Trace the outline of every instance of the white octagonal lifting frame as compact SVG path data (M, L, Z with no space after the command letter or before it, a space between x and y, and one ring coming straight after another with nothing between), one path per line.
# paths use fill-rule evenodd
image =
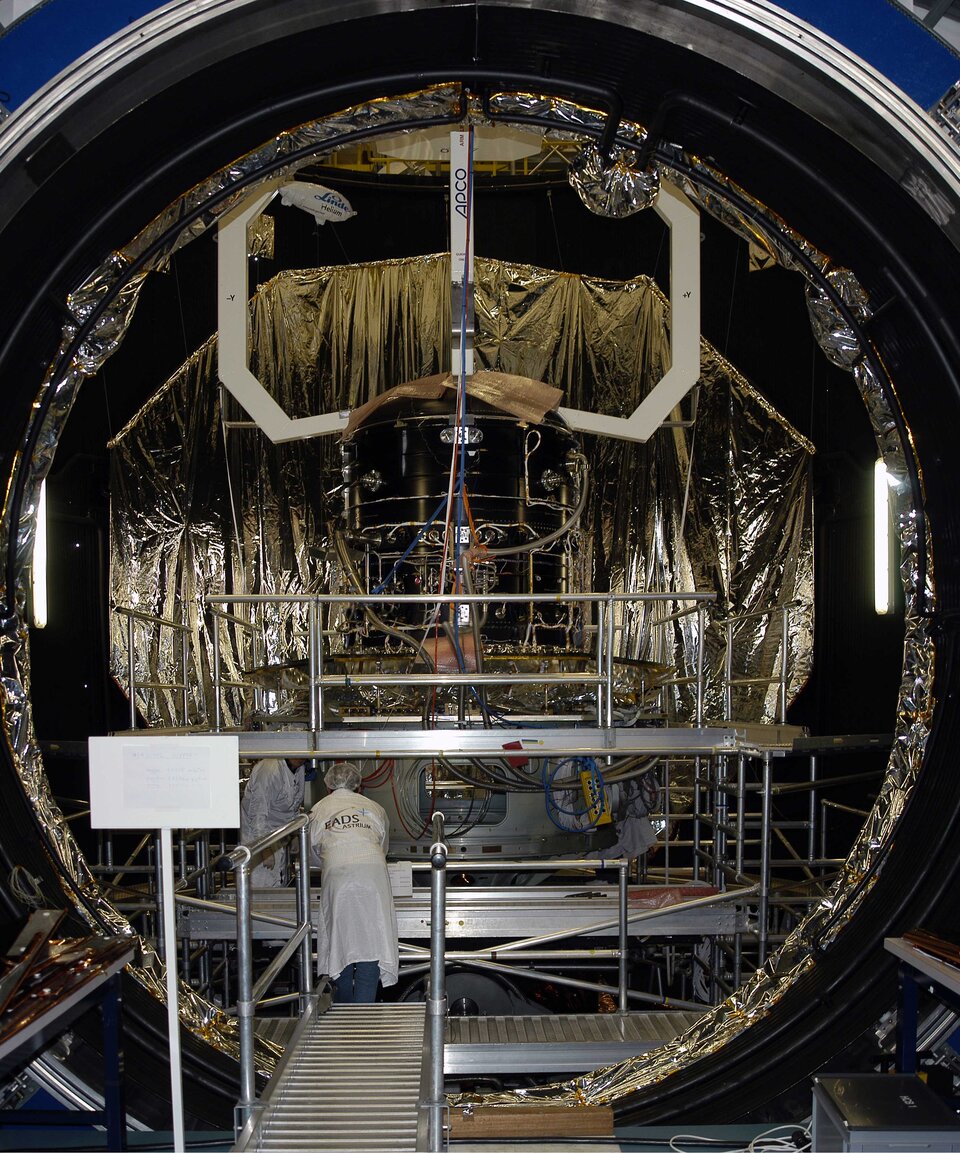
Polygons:
M558 408L558 413L573 430L641 442L649 440L700 377L700 215L680 191L664 182L652 207L668 226L670 237L670 368L629 417L617 417L578 409ZM218 228L218 364L220 380L269 439L275 443L337 433L344 429L349 414L340 411L293 419L278 404L249 369L250 315L249 310L247 229L249 222L261 213L283 182L273 181L221 218Z

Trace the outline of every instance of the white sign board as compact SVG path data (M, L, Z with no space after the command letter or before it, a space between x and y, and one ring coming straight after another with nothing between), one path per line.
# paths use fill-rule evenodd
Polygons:
M89 738L91 828L137 828L239 828L239 744L237 735L195 736L122 736Z

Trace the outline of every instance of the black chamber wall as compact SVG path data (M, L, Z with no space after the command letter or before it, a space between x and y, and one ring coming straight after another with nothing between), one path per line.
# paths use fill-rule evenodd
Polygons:
M893 988L890 966L883 961L882 936L921 923L948 926L956 912L955 859L948 838L959 811L950 762L955 722L949 703L956 685L955 632L958 584L957 511L952 496L960 467L951 440L957 417L960 352L951 308L956 251L911 197L846 143L768 91L694 53L605 21L513 7L462 7L440 6L306 28L300 5L248 6L244 15L210 23L189 40L158 48L152 59L94 91L78 112L67 107L17 170L0 172L0 203L14 204L25 187L32 195L5 221L1 237L8 267L21 272L0 284L0 377L9 416L0 433L7 475L23 436L43 370L57 351L66 293L184 189L282 129L369 97L419 88L426 77L484 67L528 75L531 87L598 85L618 90L627 117L648 124L669 92L695 96L668 120L668 139L711 159L842 266L851 266L883 313L870 331L898 387L924 471L926 508L937 564L938 705L919 790L905 817L882 874L855 923L769 1016L715 1056L698 1062L621 1109L635 1120L735 1116L809 1070L886 1006ZM2 849L8 863L25 861L41 876L53 872L4 748ZM203 1078L188 1078L188 1110L196 1120L227 1121L235 1087L230 1065L189 1041L186 1060ZM130 991L131 1039L147 1072L160 1017L150 1000ZM146 1074L138 1088L145 1113L163 1110L161 1078Z

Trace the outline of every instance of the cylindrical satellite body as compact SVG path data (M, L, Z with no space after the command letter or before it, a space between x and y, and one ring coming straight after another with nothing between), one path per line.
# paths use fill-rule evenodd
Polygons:
M576 439L559 418L549 414L539 425L526 422L472 398L468 413L457 421L455 395L434 400L397 397L376 410L342 447L344 535L355 550L363 549L367 591L385 593L433 593L470 587L478 594L572 593L567 552L562 532L539 549L535 542L555 536L569 520L579 495L579 477L570 454L579 450ZM569 606L492 602L481 610L484 643L563 646L568 641ZM396 606L390 623L416 625L424 619L423 605ZM462 570L469 549L470 572L465 580Z

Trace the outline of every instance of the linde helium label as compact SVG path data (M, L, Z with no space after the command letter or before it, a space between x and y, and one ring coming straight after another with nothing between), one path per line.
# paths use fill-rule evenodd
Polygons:
M314 193L312 198L314 202L324 206L325 210L333 217L342 218L353 214L350 205L342 196L332 190L324 190Z
M317 184L305 182L295 182L284 186L280 189L281 203L285 205L294 205L313 215L318 223L322 224L329 220L336 222L347 220L356 214L348 200L339 192Z

